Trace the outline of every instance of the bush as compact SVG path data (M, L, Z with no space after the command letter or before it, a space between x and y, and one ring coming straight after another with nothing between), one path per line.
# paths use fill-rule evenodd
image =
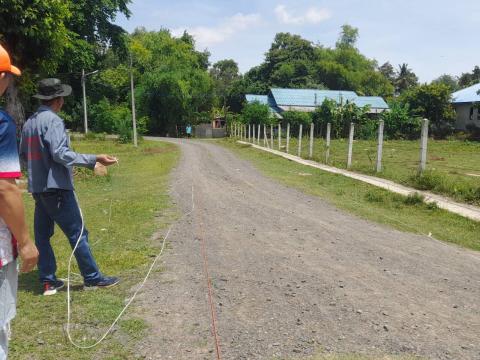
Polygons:
M412 115L418 117L429 119L429 130L432 135L436 137L443 138L452 133L454 129L453 125L455 120L455 113L451 103L451 92L448 86L444 84L425 84L417 86L406 91L401 96L401 100L403 104L408 104Z
M439 174L432 171L426 171L422 174L417 174L412 176L411 180L416 188L420 190L432 190L441 187L443 182L443 177Z
M398 101L393 101L389 103L390 111L385 111L380 115L385 124L384 131L384 139L410 139L408 140L418 139L421 128L421 118L410 116L409 104L403 104Z
M407 205L416 205L423 204L424 200L424 198L421 194L417 193L413 193L404 198L403 202Z
M299 131L299 125L302 124L303 126L303 132L305 135L305 127L310 125L312 121L312 117L310 113L305 112L293 111L287 111L282 113L283 121L284 124L290 123L291 129L294 133Z
M356 124L356 137L364 139L374 138L376 135L378 125L376 120L369 118L368 114L369 110L369 106L359 107L355 104L350 102L340 105L333 100L329 99L325 99L320 107L317 108L312 114L312 119L317 129L324 131L329 123L331 124L331 138L349 137L350 122Z
M241 114L244 123L257 124L269 124L275 120L270 112L270 109L268 105L262 104L257 101L245 104Z

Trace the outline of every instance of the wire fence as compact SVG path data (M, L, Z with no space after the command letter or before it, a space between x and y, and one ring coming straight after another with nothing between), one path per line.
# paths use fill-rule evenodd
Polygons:
M294 126L287 124L268 125L233 123L230 129L230 136L251 143L284 152L321 163L358 172L385 178L424 190L431 190L449 195L469 203L480 204L480 143L450 140L434 140L428 138L428 120L424 119L422 123L422 129L415 140L393 140L383 139L384 125L382 121L378 121L377 140L365 140L356 135L362 132L362 127L352 123L347 138L332 138L333 129L329 123L324 129L316 129L313 124Z

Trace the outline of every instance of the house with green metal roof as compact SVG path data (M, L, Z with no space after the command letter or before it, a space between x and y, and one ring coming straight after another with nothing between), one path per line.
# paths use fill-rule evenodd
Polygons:
M480 128L480 83L453 93L451 102L456 112L456 119L455 128L459 130L467 130L471 127L475 127Z
M268 95L260 95L246 94L246 101L250 103L256 101L270 106L271 112L280 118L283 111L295 111L312 112L323 103L326 98L334 101L338 104L353 103L360 107L369 106L369 113L374 114L378 114L389 109L388 105L383 98L374 96L358 96L355 92L351 91L325 90L309 89L296 89L270 88Z

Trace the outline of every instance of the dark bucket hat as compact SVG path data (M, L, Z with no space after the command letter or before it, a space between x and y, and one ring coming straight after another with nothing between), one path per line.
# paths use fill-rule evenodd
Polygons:
M72 89L70 85L62 84L60 80L55 78L48 78L40 81L37 88L38 93L32 97L42 100L50 100L59 97L63 97L71 95Z

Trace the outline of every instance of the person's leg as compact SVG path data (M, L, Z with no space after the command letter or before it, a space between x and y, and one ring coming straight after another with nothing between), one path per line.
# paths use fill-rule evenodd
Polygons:
M8 344L10 336L10 323L16 315L16 301L17 295L18 273L16 260L4 266L0 271L0 360L8 359Z
M51 196L56 199L56 193L50 193L41 195L35 194L34 196L35 202L34 225L35 244L39 252L38 264L39 276L41 282L56 282L56 261L53 249L51 245L50 240L54 232L54 221L49 215L44 206L43 201L39 198L40 196L45 197Z
M58 192L57 198L42 198L44 206L53 220L57 223L68 239L73 250L82 230L82 221L79 208L73 191L65 191L63 190ZM86 284L97 281L103 277L100 272L91 252L88 240L88 230L85 228L75 251L75 255L79 268Z

